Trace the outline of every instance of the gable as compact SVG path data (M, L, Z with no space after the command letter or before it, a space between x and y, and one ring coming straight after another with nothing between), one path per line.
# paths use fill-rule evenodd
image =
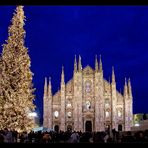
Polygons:
M93 75L94 73L94 71L89 65L87 66L83 69L83 75Z

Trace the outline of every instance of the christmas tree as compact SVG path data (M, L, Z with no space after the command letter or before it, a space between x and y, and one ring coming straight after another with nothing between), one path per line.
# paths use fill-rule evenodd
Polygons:
M33 74L30 69L31 63L30 58L28 54L28 49L25 47L24 42L25 35L24 24L25 17L24 15L23 6L17 6L14 15L12 19L12 23L8 30L8 39L5 45L4 43L0 62L0 128L4 128L20 130L29 130L33 128L34 124L34 120L28 116L29 112L31 112L35 109L35 105L33 103L34 97L35 99L34 93L33 95L35 89L33 87L32 80Z

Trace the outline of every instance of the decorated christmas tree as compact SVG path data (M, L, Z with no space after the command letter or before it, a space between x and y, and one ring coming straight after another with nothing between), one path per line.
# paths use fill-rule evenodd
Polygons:
M35 109L35 105L33 103L34 97L35 99L34 93L33 95L35 89L33 87L32 80L33 74L30 69L31 63L30 58L28 54L28 50L25 46L24 38L25 38L24 22L25 18L23 8L23 6L17 6L14 15L12 19L12 25L9 27L8 32L8 39L4 45L3 46L2 54L0 60L0 128L4 128L20 130L27 130L32 129L33 125L34 127L34 122L33 118L32 118L27 115Z

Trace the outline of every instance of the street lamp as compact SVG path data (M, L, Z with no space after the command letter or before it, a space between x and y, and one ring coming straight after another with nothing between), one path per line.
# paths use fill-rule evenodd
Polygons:
M35 112L31 112L27 114L29 115L27 116L32 117L37 117L37 113Z

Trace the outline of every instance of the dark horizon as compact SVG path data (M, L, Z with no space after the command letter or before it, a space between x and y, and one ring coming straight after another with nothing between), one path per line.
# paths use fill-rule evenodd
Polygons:
M40 116L42 123L42 110L44 81L45 77L51 77L52 88L53 94L60 88L61 70L64 64L65 82L67 82L73 77L73 71L74 57L76 53L78 60L78 55L81 55L83 68L88 65L94 68L96 53L98 56L98 62L101 54L103 66L104 77L108 82L111 77L112 66L114 66L116 80L117 90L123 94L123 89L125 77L131 79L133 98L133 113L148 113L148 107L147 109L148 99L147 87L148 79L148 71L147 67L148 63L148 35L148 6L25 6L24 8L26 19L25 26L24 26L26 33L25 44L28 49L31 60L31 69L34 74L33 80L34 86L36 89L35 93L36 97L35 103L37 106L36 110ZM10 25L13 14L16 7L14 6L1 6L0 23L0 45L4 44L8 36L8 28ZM0 53L2 50L1 46Z

